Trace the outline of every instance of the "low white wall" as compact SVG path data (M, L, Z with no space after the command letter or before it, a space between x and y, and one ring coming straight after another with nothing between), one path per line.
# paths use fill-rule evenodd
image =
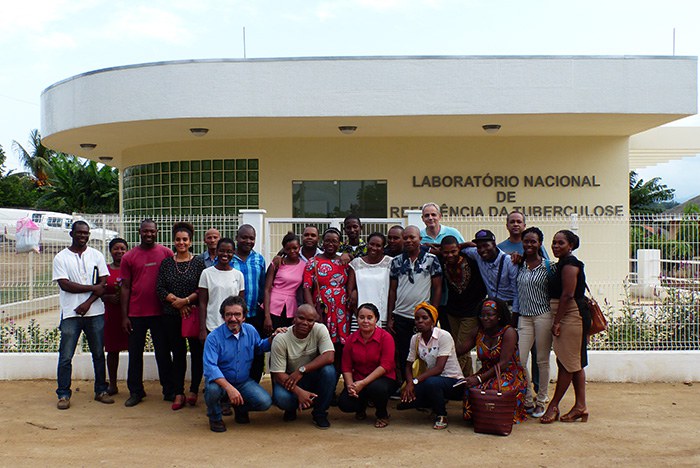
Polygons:
M638 351L590 351L589 356L589 365L586 369L587 380L603 382L677 382L700 381L700 351L656 351L652 352ZM56 377L58 353L0 353L0 380L52 379ZM73 378L92 380L94 376L92 368L91 355L87 353L76 354L73 360ZM153 353L147 353L144 357L144 380L158 380L157 370ZM126 353L120 354L119 380L125 380L128 364ZM551 355L552 376L556 375L555 355Z

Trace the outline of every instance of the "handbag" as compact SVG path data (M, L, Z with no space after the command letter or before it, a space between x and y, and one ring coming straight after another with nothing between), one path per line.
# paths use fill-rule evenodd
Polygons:
M190 338L199 337L200 327L199 308L194 305L190 305L190 312L188 316L182 317L181 326L181 333L182 337L186 338Z
M517 400L517 390L509 390L503 391L500 370L500 365L496 364L495 369L498 389L482 389L477 387L469 388L469 403L471 407L474 430L477 433L500 435L506 436L510 434L512 430L514 416Z
M608 326L607 321L597 301L592 296L583 296L589 311L591 320L591 325L588 334L590 336L606 331ZM589 294L591 294L590 289L586 283L586 289Z

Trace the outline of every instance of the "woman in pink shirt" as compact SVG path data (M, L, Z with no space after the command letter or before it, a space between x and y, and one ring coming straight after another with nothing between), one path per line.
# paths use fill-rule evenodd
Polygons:
M344 412L355 412L356 419L363 421L366 417L366 409L368 401L374 403L376 420L374 426L378 428L385 428L389 423L389 415L387 411L387 405L389 398L397 388L394 353L395 349L394 340L389 333L377 326L380 318L380 312L374 304L366 303L359 307L357 317L360 328L348 337L343 351L341 368L345 385L338 401L338 407Z
M270 333L277 328L291 326L297 307L297 292L302 283L306 262L302 261L299 255L300 249L300 241L298 236L291 231L282 239L283 255L277 265L272 261L267 271L264 298L264 306L265 314L264 329L266 333Z

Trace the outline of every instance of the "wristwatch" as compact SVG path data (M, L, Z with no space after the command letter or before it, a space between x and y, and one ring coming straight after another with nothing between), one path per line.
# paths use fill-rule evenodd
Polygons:
M413 378L412 383L415 385L417 385L419 382L417 378Z
M303 365L299 367L298 371L302 374L304 374L306 370L305 366Z

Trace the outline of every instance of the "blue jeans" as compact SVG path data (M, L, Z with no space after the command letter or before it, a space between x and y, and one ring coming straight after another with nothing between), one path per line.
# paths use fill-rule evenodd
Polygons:
M238 414L245 413L249 411L264 411L270 408L272 401L270 395L256 382L249 378L245 382L233 385L240 393L244 401L243 405L236 408ZM212 381L205 385L204 395L207 408L207 415L210 420L220 421L222 419L221 406L221 399L227 396L226 391L216 383Z
M446 405L446 400L461 400L463 396L463 390L462 385L456 388L452 386L459 380L453 378L438 376L433 376L414 386L414 391L416 399L416 406L419 408L430 408L436 416L447 416Z
M318 370L305 374L296 385L301 388L317 395L313 405L312 416L327 416L329 406L335 391L336 381L336 372L333 364L328 364ZM297 396L273 380L273 400L276 406L283 410L287 411L296 410L299 405Z
M72 394L71 389L72 361L81 333L84 332L87 339L92 358L95 377L94 389L95 395L107 391L104 348L103 344L104 324L104 315L87 317L78 317L62 319L59 328L61 333L57 374L57 398L70 398Z

